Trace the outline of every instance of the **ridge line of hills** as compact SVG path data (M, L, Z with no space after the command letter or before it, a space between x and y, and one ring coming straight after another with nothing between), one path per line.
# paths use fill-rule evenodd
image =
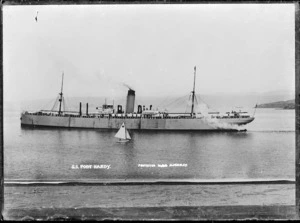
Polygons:
M288 109L295 109L295 99L291 99L293 100L280 101L268 103L260 104L255 107L259 108L271 108Z

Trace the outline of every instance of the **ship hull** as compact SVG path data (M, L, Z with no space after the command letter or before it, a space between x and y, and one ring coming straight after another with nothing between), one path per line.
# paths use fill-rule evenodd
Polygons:
M247 118L234 118L218 119L218 122L221 123L232 125L244 125L249 123L253 121L254 119L254 117L249 117Z
M30 126L56 127L69 128L82 128L105 129L119 129L123 122L125 124L127 129L140 130L218 130L223 128L230 129L230 126L219 126L214 123L210 123L206 120L202 118L186 118L182 119L176 118L161 119L153 118L109 118L87 117L56 116L48 115L22 114L21 119L21 125Z

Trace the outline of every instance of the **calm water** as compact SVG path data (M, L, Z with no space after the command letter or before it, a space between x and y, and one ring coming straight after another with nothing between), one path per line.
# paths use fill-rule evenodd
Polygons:
M114 136L117 131L61 129L36 129L20 128L20 112L4 112L4 154L5 180L17 179L22 180L79 180L128 179L196 179L204 180L243 179L295 179L295 110L257 109L254 122L247 125L248 132L154 132L150 131L138 132L130 131L132 139L128 144L116 144ZM108 169L72 169L72 165L110 165ZM186 166L168 167L158 167L158 164L185 164ZM152 164L156 167L140 167L139 164Z

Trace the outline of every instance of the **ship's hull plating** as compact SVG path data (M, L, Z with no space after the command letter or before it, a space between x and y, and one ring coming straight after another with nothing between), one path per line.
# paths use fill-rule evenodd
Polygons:
M38 115L26 114L22 114L21 119L21 125L38 126L58 127L73 128L84 128L107 129L119 129L123 122L125 123L127 129L142 130L211 130L226 129L230 129L230 126L219 125L216 121L211 122L205 119L201 118L180 119L176 118L165 119L147 118L109 118L87 117L78 117L58 116ZM253 121L243 119L242 121L246 123Z

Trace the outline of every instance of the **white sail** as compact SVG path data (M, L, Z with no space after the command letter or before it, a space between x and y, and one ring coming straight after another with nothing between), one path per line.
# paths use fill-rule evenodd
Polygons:
M118 132L116 133L115 137L118 138L122 139L126 139L126 131L124 123L123 123Z
M131 139L131 138L128 132L125 127L125 126L124 122L117 133L116 133L115 137L121 139Z
M126 139L131 139L131 138L128 131L127 130L126 128Z

